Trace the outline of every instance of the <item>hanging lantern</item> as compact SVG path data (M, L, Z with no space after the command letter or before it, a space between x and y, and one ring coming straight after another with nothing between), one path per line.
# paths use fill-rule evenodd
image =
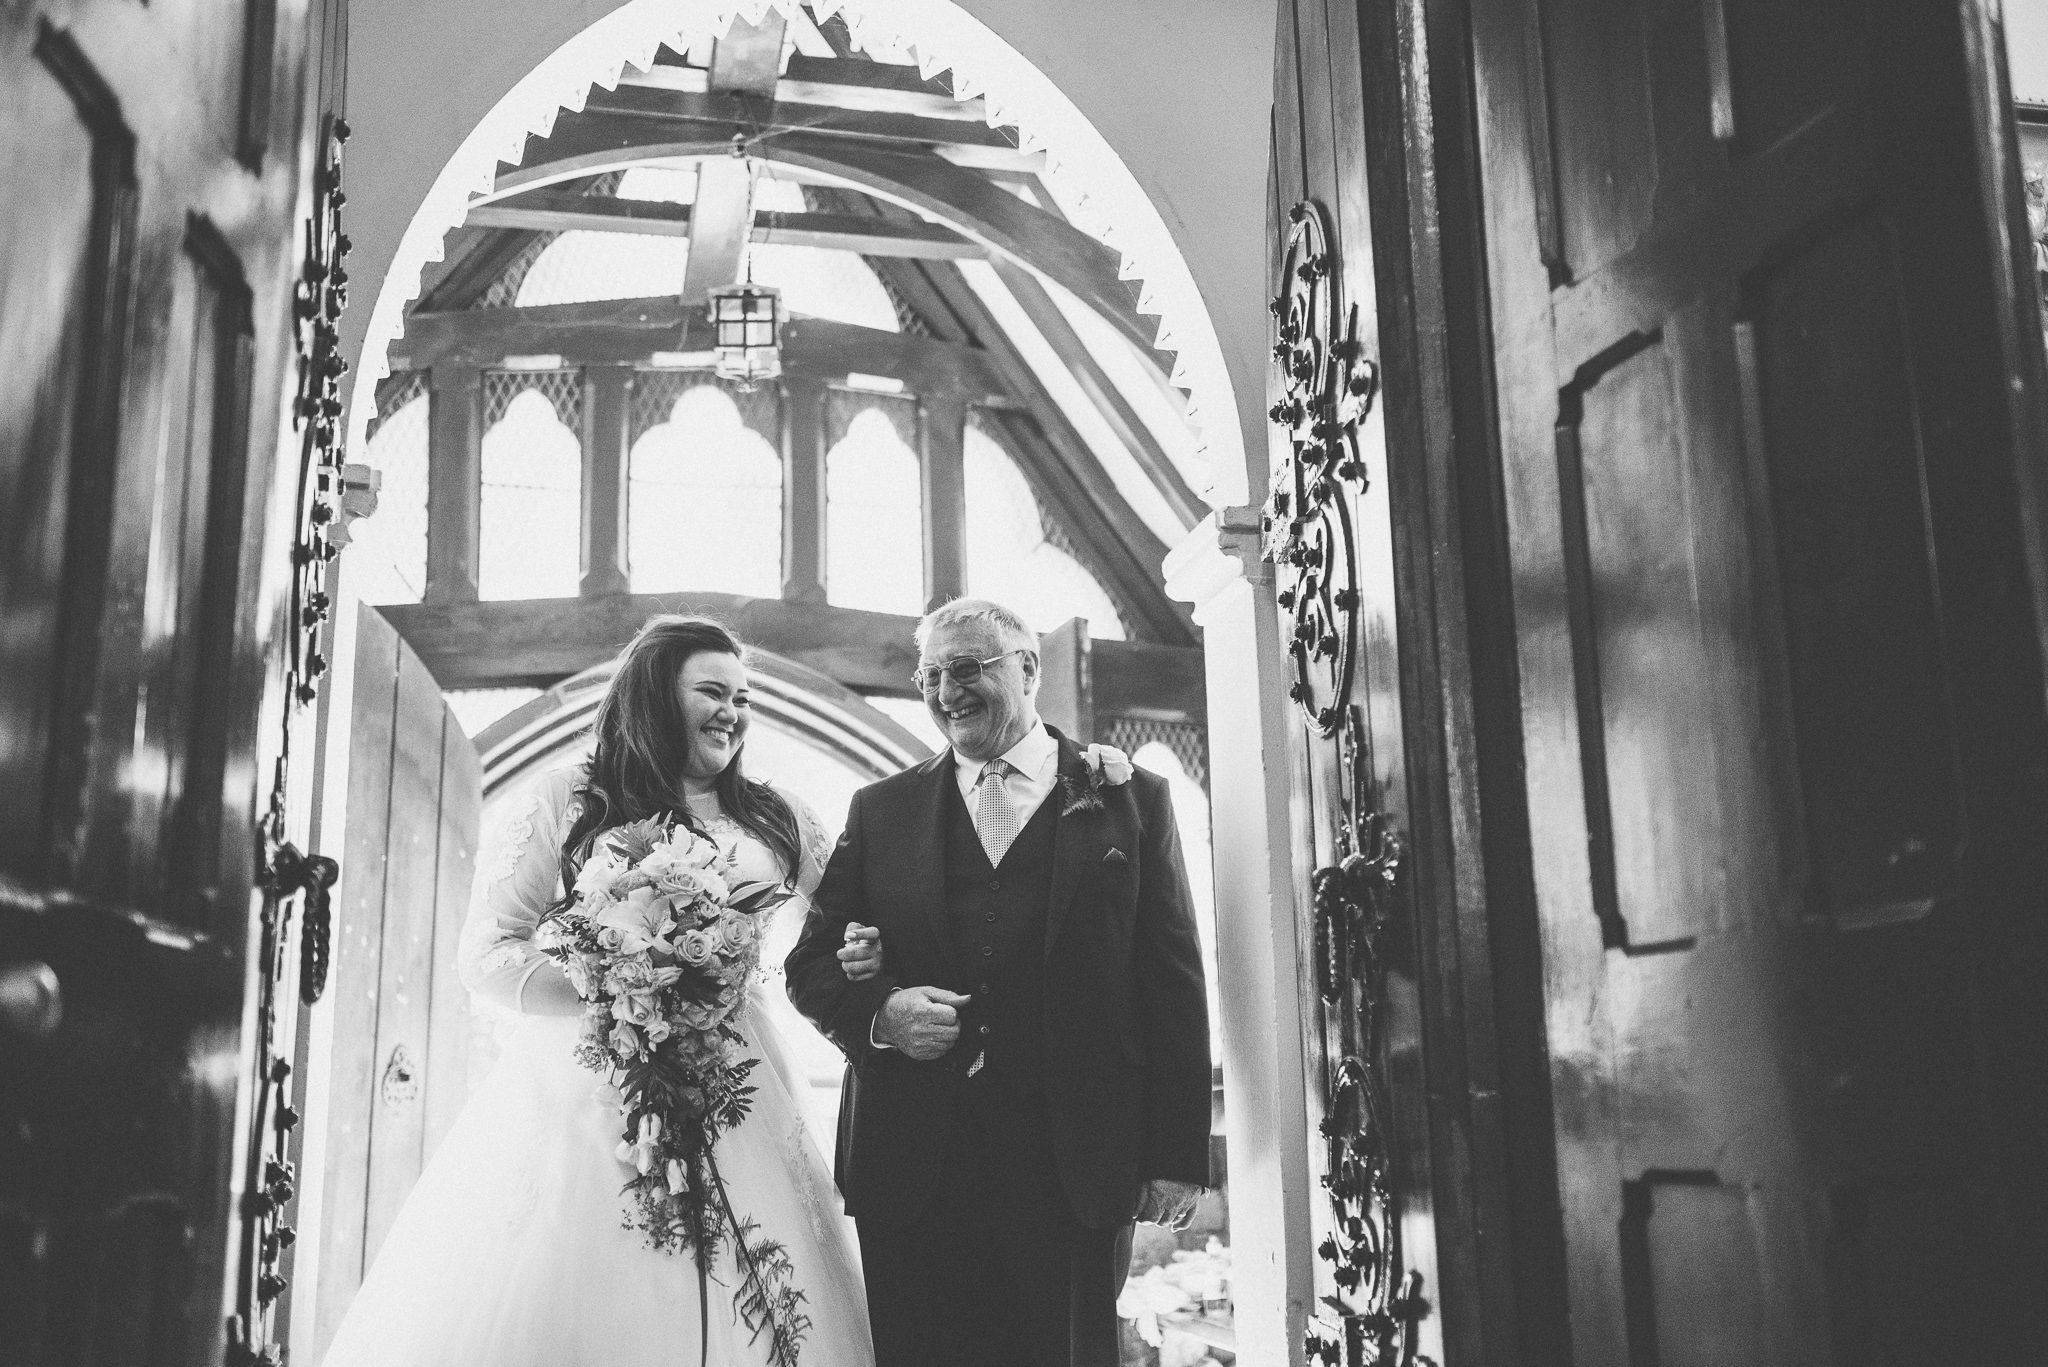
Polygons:
M783 318L779 288L759 285L750 280L710 291L709 314L714 331L714 372L751 390L757 382L777 378L781 372L780 343Z

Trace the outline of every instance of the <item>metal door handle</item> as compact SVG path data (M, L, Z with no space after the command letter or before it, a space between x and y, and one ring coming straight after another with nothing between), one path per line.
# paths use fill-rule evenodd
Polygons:
M33 1039L43 1038L53 1032L61 1021L63 1013L62 991L58 977L50 966L40 961L27 961L0 966L0 1033Z

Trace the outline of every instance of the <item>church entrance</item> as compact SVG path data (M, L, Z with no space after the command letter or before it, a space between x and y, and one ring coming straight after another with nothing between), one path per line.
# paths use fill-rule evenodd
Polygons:
M1186 371L1094 232L1105 190L993 113L995 69L919 62L917 30L807 6L744 19L709 5L693 28L662 9L644 44L620 39L573 109L555 110L566 77L549 67L505 100L540 100L552 118L446 231L409 300L399 272L375 302L358 398L356 457L377 472L377 513L356 527L342 582L318 829L340 859L332 996L304 1014L301 1057L311 1119L297 1161L304 1229L291 1290L292 1351L317 1362L447 1123L496 1056L503 1021L473 1015L452 967L477 851L544 777L587 756L589 719L625 640L652 613L702 611L729 623L754 651L747 772L794 790L836 831L855 788L923 759L944 743L911 684L916 617L962 593L1014 606L1041 635L1040 714L1070 737L1115 746L1171 782L1215 993L1206 728L1199 634L1164 590L1161 562L1204 514L1209 457L1187 415ZM1220 1072L1215 1082L1214 1192L1191 1231L1140 1238L1124 1310L1131 1362L1232 1357ZM830 1155L843 1060L773 991L775 1019L803 1068L812 1139ZM736 288L771 301L767 354L739 363L706 320L710 298ZM431 194L403 244L440 209Z

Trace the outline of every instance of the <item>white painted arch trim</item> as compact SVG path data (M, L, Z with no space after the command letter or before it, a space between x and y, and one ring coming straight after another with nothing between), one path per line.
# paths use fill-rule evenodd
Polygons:
M1172 380L1188 394L1187 410L1208 469L1207 487L1197 491L1216 506L1247 501L1246 466L1237 402L1218 336L1187 262L1156 208L1110 143L1048 77L978 19L948 0L814 0L819 17L839 13L862 46L912 52L927 78L950 69L958 95L982 98L989 124L1015 126L1024 150L1044 152L1047 174L1080 227L1119 253L1122 277L1139 282L1139 311L1159 317L1157 345L1176 354ZM350 411L349 449L360 449L374 405L375 385L389 372L387 345L403 333L404 309L418 294L423 266L441 257L443 239L467 214L472 197L492 193L499 163L520 164L529 136L547 137L560 109L581 110L592 85L614 89L626 64L645 70L664 41L681 50L721 35L736 15L757 23L776 0L629 0L566 42L516 84L470 133L443 168L410 222L375 298Z

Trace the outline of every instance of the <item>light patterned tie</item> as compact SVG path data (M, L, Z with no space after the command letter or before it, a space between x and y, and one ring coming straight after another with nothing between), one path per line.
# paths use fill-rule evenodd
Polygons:
M984 766L979 779L975 822L978 835L992 867L998 866L1019 832L1018 812L1007 785L1007 776L1016 770L1009 763L999 758L990 761Z

